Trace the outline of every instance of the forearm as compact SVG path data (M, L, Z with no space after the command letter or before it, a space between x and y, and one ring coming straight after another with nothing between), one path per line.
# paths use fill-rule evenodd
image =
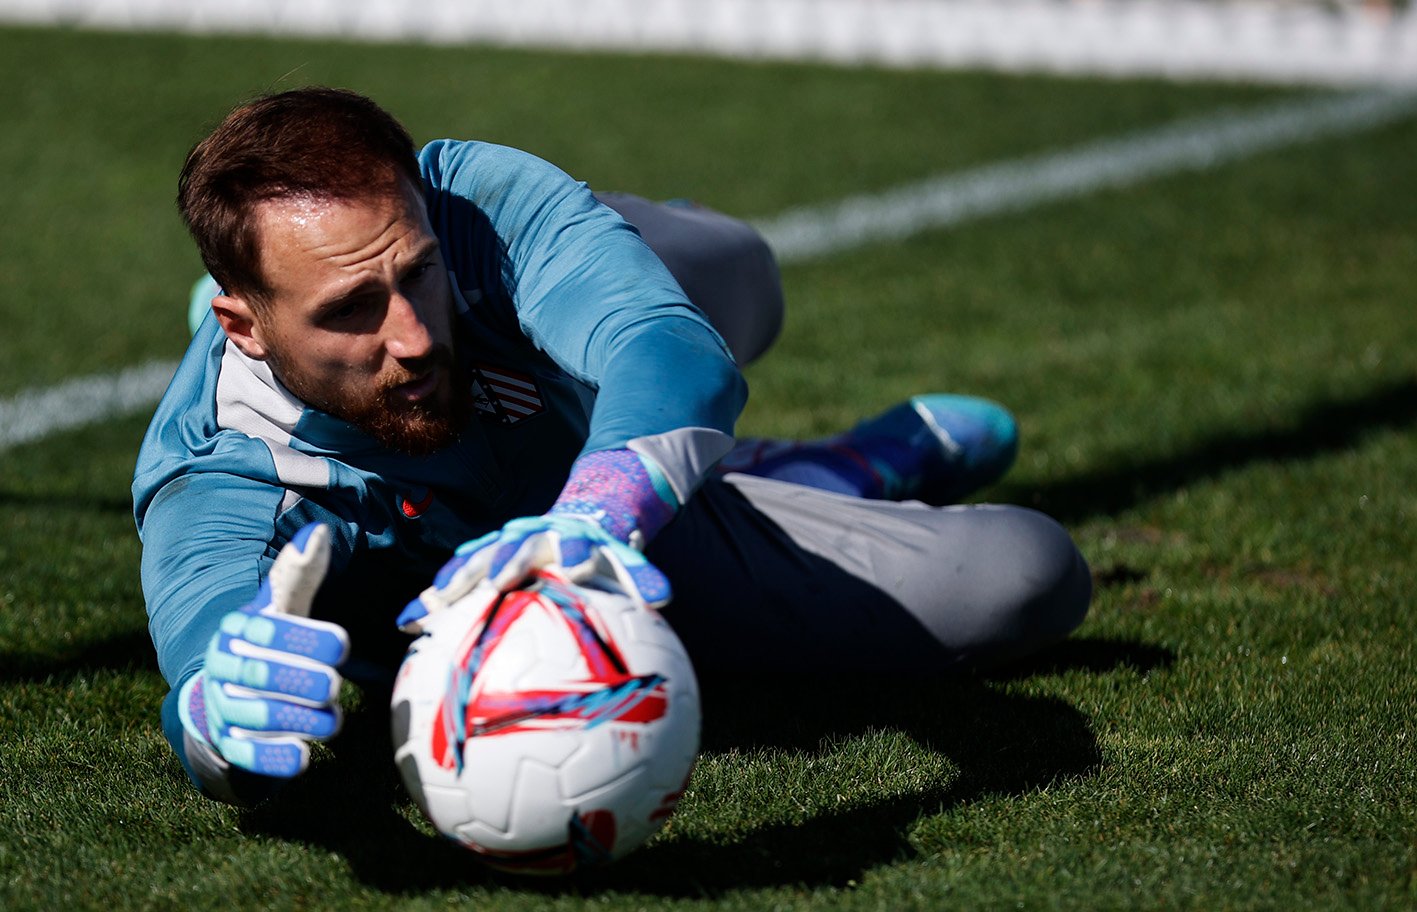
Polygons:
M731 449L733 428L747 397L747 385L713 332L698 320L670 317L652 321L618 338L601 376L589 437L582 453L582 460L600 451L631 450L640 457L663 495L677 507L686 502L715 464Z
M600 340L601 356L595 377L598 394L587 446L587 451L619 445L630 439L658 434L686 427L711 428L730 435L747 398L747 386L721 339L701 317L685 308L668 307L622 326L610 339Z

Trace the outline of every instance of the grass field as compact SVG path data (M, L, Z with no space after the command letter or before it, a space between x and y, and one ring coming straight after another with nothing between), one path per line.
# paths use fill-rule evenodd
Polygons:
M524 909L1393 908L1417 906L1417 673L1411 596L1417 582L1417 121L1386 128L784 268L790 319L778 349L748 371L754 394L743 427L752 433L817 434L925 388L989 394L1016 409L1025 438L1018 466L990 499L1039 506L1070 526L1093 566L1098 588L1091 616L1073 639L1022 667L938 683L864 680L718 682L707 694L704 755L679 812L656 842L610 870L564 882L530 884L489 875L419 822L388 760L383 707L353 705L344 736L278 804L245 812L200 799L188 786L157 727L163 685L147 639L127 485L146 417L124 418L0 453L0 909ZM1281 96L1278 89L731 64L709 61L0 30L0 187L0 396L183 351L185 291L199 267L172 208L176 172L188 146L236 100L262 89L318 81L372 93L405 120L418 139L468 135L530 148L598 187L696 198L746 218Z

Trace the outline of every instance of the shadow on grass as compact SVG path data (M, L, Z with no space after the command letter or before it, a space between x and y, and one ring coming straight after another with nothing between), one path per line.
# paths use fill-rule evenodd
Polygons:
M898 731L953 762L959 773L938 785L888 799L816 814L799 823L770 824L725 837L671 837L652 844L609 868L562 880L540 881L500 876L481 868L463 849L422 832L398 811L408 803L394 768L383 695L369 693L365 710L350 715L330 762L318 764L273 804L245 813L242 827L248 832L310 844L342 855L359 881L386 892L409 895L476 884L497 884L520 891L554 895L580 895L610 891L672 897L712 896L745 888L785 885L841 885L875 866L911 857L909 830L916 820L992 796L1020 795L1061 780L1093 774L1102 760L1087 718L1059 699L1008 693L1001 682L1076 669L1099 673L1122 668L1144 671L1174 662L1173 653L1136 642L1088 639L1068 642L1028 662L987 676L924 680L882 677L816 678L711 678L704 681L704 751L709 754L730 750L782 751L790 762L832 751L841 740L873 731Z
M242 813L241 829L246 832L320 847L344 856L357 880L385 892L416 894L432 889L451 888L493 880L495 876L482 868L468 852L450 841L431 836L414 826L398 810L409 802L393 762L393 747L389 730L388 692L370 688L364 695L364 707L346 715L342 732L331 744L334 757L318 758L305 774L291 782L275 800Z
M1175 662L1176 653L1168 648L1139 642L1083 637L1073 637L1039 654L990 672L986 677L991 680L1016 680L1038 676L1052 675L1072 671L1103 673L1121 668L1128 668L1142 674L1153 670L1168 668Z
M31 681L41 681L51 678L63 680L98 671L157 671L158 667L154 648L147 632L140 629L89 643L65 655L59 656L24 653L0 653L0 683Z
M1228 434L1212 437L1187 450L1141 464L1116 466L1064 479L1032 489L1002 492L1015 495L1018 502L1042 510L1066 525L1097 517L1116 514L1137 504L1254 462L1306 459L1355 446L1366 435L1382 430L1417 426L1417 380L1408 379L1383 385L1361 396L1315 402L1298 415L1291 427L1262 429L1252 434Z

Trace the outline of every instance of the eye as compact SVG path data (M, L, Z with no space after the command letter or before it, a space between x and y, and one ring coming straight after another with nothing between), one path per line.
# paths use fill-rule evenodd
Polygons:
M352 324L356 324L367 316L371 301L363 296L346 299L331 306L320 315L319 322L332 327L345 327Z
M412 283L420 281L431 272L432 264L430 261L423 261L409 269L403 276L403 282L408 283Z
M350 320L357 316L360 312L362 308L362 303L356 301L352 302L347 302L327 313L327 319L337 322Z

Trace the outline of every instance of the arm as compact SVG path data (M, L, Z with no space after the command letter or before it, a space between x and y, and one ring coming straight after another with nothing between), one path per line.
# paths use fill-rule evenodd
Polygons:
M429 183L429 212L453 270L508 291L522 332L570 374L598 391L583 455L603 450L630 449L657 467L680 504L688 498L714 463L731 447L733 426L746 399L746 386L722 340L631 226L559 169L527 153L487 144L444 141L430 144L420 156Z
M669 601L669 583L638 554L694 492L714 463L732 447L732 427L746 399L746 386L726 346L633 228L580 184L535 156L485 144L442 142L426 147L421 158L430 186L430 212L455 270L491 260L501 263L500 286L510 291L521 331L568 372L597 391L588 438L562 493L546 517L516 519L502 530L463 545L432 586L400 615L400 624L411 629L422 615L453 602L486 577L501 589L515 585L538 565L557 564L571 573L611 577L650 605Z

